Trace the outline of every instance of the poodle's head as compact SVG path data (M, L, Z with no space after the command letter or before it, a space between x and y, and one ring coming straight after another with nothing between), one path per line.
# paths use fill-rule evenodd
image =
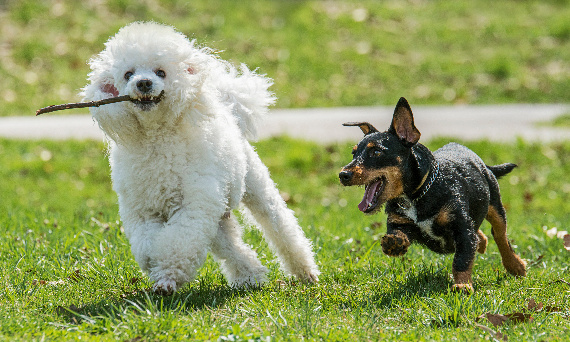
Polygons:
M89 83L83 90L82 94L85 101L91 101L124 95L129 95L133 100L111 104L92 109L92 114L104 131L115 140L123 140L129 137L121 135L137 134L134 129L147 131L175 125L184 112L199 116L202 111L192 109L201 104L204 81L212 68L219 67L219 61L205 48L199 48L185 36L171 27L155 23L136 22L124 27L105 44L105 49L89 62L92 71L89 75Z

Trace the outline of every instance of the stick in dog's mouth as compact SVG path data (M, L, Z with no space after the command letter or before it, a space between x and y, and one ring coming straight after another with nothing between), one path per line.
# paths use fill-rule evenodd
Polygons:
M46 113L62 110L79 108L94 107L98 107L102 105L126 101L137 101L137 99L133 99L128 95L124 95L122 96L114 97L96 101L73 103L54 105L42 108L36 111L36 116ZM153 101L156 103L160 102L164 94L164 89Z

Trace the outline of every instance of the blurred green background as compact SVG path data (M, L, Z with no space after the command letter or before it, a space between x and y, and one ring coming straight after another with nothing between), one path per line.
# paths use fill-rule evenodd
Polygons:
M451 103L568 102L570 83L570 8L567 0L442 1L437 0L387 1L264 1L99 0L95 1L1 0L0 5L0 115L33 115L36 109L50 104L78 101L77 93L84 84L88 70L86 61L103 48L103 43L121 27L132 21L149 20L170 24L200 43L220 51L220 56L235 63L245 63L274 79L279 107L357 106L364 105L391 104L402 95L417 104Z

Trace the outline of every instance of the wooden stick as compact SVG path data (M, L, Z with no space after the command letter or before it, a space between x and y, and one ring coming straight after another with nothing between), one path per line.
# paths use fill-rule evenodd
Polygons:
M131 100L131 97L128 95L124 95L122 96L114 97L101 100L97 101L86 102L76 103L71 103L58 105L54 105L42 108L36 111L36 116L42 114L55 111L69 109L77 108L94 107L98 107L102 105Z

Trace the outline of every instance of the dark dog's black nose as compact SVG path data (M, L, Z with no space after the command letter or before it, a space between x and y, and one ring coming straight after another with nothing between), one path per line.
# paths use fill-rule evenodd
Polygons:
M345 185L349 182L350 182L354 174L354 172L350 171L341 171L339 174L339 176L341 183Z
M150 92L152 89L153 82L149 79L142 79L138 81L136 85L139 90L144 93Z

